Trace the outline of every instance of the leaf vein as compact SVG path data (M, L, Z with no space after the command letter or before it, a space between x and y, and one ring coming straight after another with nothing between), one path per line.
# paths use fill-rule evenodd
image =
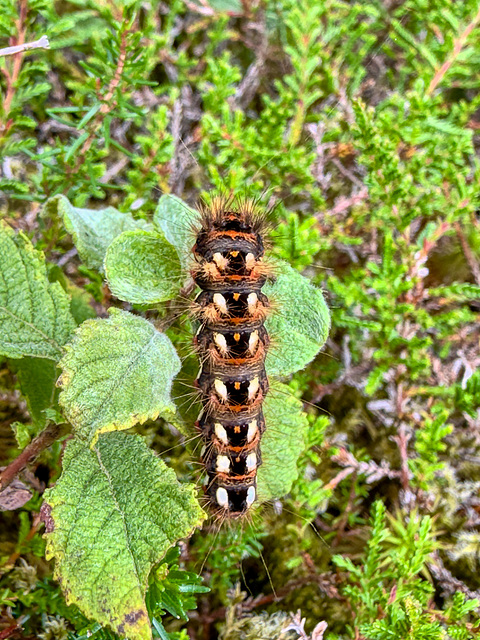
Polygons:
M98 404L99 407L104 407L108 399L116 395L121 388L120 381L128 376L130 372L136 363L155 340L156 337L154 333L145 345L137 352L133 358L128 359L126 368L111 379L111 383L106 390L106 392ZM90 363L86 361L85 365L89 365ZM92 422L92 426L96 423ZM97 417L97 423L99 418Z
M115 491L111 477L107 469L103 463L99 449L95 446L94 450L97 456L100 467L104 474L108 482L113 502L120 515L124 531L126 546L131 558L137 580L137 585L140 592L142 595L142 588L140 580L139 569L131 546L129 534L124 515L116 496Z

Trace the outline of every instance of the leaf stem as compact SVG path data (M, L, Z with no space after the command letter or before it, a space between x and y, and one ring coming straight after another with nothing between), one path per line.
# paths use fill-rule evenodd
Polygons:
M35 438L32 441L22 452L19 456L10 463L0 474L0 491L3 491L13 481L20 471L21 471L43 451L56 441L63 434L66 424L51 424Z

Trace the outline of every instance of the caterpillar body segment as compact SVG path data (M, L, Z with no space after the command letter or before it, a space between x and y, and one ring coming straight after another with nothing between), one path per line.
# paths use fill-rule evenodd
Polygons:
M202 458L207 474L206 494L212 510L218 514L234 518L244 515L256 499L256 475L261 462L260 442L265 426L262 405L269 386L264 363L269 344L269 337L264 325L269 309L268 299L261 291L269 273L263 262L262 220L250 202L236 204L217 198L211 208L202 210L202 224L193 249L195 264L192 270L192 277L201 290L194 303L196 314L201 324L194 341L202 365L195 384L200 391L203 408L196 424L205 444Z

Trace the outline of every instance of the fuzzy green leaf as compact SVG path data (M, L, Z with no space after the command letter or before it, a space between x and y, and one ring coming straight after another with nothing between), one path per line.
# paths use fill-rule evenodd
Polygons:
M134 230L122 233L111 243L107 250L104 263L106 277L110 288L113 294L122 300L138 304L150 304L170 300L178 294L185 280L175 248L160 235L154 232L142 230Z
M48 270L49 282L58 282L70 297L70 311L77 325L88 319L96 317L96 314L92 306L94 299L88 292L74 284L63 272L58 265L50 264Z
M266 283L263 291L278 309L266 320L266 328L272 338L272 343L266 359L266 367L268 375L289 375L304 368L317 354L327 339L330 326L330 316L322 292L299 273L283 261L275 260L274 264L276 276L274 283Z
M261 502L283 496L290 491L291 485L298 475L297 468L297 461L305 446L305 435L308 428L308 421L301 402L292 395L289 387L277 382L272 387L264 402L264 413L266 424L266 429L261 442L262 464L259 468L257 479L258 497Z
M110 309L110 318L88 320L77 329L72 343L66 347L66 353L60 364L63 370L59 383L63 388L59 401L67 418L79 436L94 444L100 433L126 429L150 419L155 419L160 415L169 418L175 410L170 394L173 379L180 369L181 363L172 344L166 335L157 331L147 320L117 309Z
M160 198L154 215L153 222L163 233L168 242L176 248L183 267L187 266L191 258L191 252L192 248L195 243L195 237L196 229L199 225L199 220L200 216L198 211L190 207L180 199L175 196L165 195Z
M93 210L74 207L64 195L58 195L48 201L45 208L51 215L55 209L59 215L63 217L65 226L68 232L72 235L75 245L82 260L87 267L101 271L106 251L111 242L124 231L136 229L148 229L152 227L145 220L136 220L129 212L121 212L112 207L98 210Z
M26 400L28 410L33 421L36 425L38 431L45 426L46 420L45 410L51 407L54 401L56 389L55 384L58 376L56 364L50 360L26 357L21 359L11 361L12 368L16 374L20 385L21 391Z
M151 569L179 539L186 537L205 517L196 499L193 485L179 485L173 471L149 449L139 436L116 433L101 436L93 450L77 439L68 443L64 454L62 475L54 488L47 490L43 510L46 522L47 558L56 557L55 577L60 581L68 602L76 604L86 616L113 628L115 632L132 640L151 640L151 631L145 601L148 577Z
M0 353L12 358L20 358L26 356L45 358L56 361L61 357L63 345L68 341L75 326L70 310L70 300L58 283L49 284L43 254L36 250L26 236L21 233L17 234L5 224L1 222L0 232Z
M95 318L97 314L91 305L94 301L93 297L86 291L72 283L67 278L66 285L66 290L71 298L70 310L77 324L78 325L82 324L85 320Z

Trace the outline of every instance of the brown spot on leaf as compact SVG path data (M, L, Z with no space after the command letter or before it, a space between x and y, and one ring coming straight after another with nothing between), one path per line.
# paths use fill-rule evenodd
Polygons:
M45 525L45 529L46 533L50 533L54 531L55 525L53 518L51 515L51 506L47 502L43 502L43 503L40 509L40 517L41 521L43 521Z
M128 631L125 631L125 625L133 626L136 622L142 618L146 617L146 614L144 610L137 610L126 614L124 617L124 622L118 626L117 630L120 635L124 635L124 634L128 635Z

